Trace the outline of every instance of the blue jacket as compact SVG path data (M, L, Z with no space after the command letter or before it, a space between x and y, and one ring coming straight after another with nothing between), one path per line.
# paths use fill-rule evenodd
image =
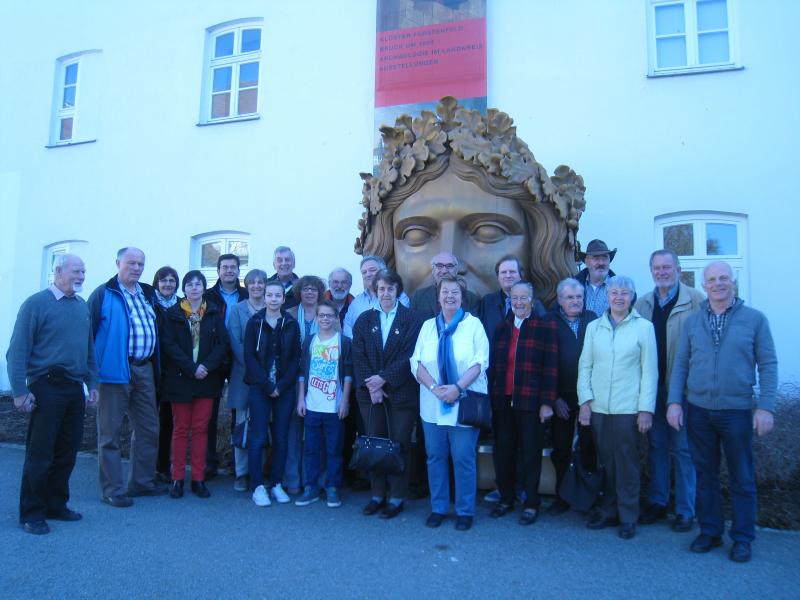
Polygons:
M130 315L127 303L120 289L116 275L94 290L88 301L95 341L95 349L100 383L125 384L130 383L130 371L128 359L128 344ZM160 381L160 368L158 335L157 332L155 350L151 358L156 382ZM139 283L148 302L156 313L154 289L147 284Z

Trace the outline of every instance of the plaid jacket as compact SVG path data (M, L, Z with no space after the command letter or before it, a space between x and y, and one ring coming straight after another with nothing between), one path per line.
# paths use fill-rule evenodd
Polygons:
M532 315L521 324L516 353L513 392L510 405L516 409L526 411L538 411L540 404L553 405L557 394L558 372L558 362L559 358L555 323ZM514 321L504 321L497 327L491 347L488 373L493 409L500 410L508 407L505 392L505 376L508 365L508 354L514 326Z

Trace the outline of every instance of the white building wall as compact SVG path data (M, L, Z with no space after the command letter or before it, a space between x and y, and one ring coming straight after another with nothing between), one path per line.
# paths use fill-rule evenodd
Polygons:
M371 168L375 11L374 0L276 2L240 0L234 2L65 0L55 5L0 3L0 22L11 24L0 39L0 55L6 57L0 79L0 114L5 115L0 146L0 198L3 265L0 269L0 346L5 349L18 305L40 287L43 246L62 240L86 240L87 292L113 274L116 248L136 244L147 252L146 281L160 265L170 263L183 274L189 266L191 236L223 229L251 233L251 266L271 269L271 250L278 244L290 244L297 252L298 272L324 274L338 263L357 273L358 258L351 252L361 209L359 172ZM646 258L660 243L654 232L654 216L685 210L729 211L748 215L750 303L770 316L784 380L800 380L800 360L793 351L798 328L785 311L784 259L800 254L794 225L800 213L792 200L800 101L799 50L786 43L800 19L800 4L788 0L736 1L742 70L663 78L647 78L646 0L536 0L487 0L490 103L514 117L518 132L549 171L565 162L585 177L588 209L581 222L581 240L599 237L620 248L613 268L634 277L643 292L651 286ZM205 30L211 26L242 17L263 17L260 120L198 127ZM47 150L55 61L60 56L88 49L100 49L92 74L97 78L95 143ZM4 356L0 358L0 389L7 387Z

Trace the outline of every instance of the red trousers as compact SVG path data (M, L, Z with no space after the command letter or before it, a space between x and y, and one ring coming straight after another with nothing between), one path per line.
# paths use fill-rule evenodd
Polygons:
M206 462L208 427L212 411L213 402L212 398L198 398L188 403L172 403L173 425L172 444L172 480L184 481L187 452L190 434L192 442L191 455L191 481L203 481Z

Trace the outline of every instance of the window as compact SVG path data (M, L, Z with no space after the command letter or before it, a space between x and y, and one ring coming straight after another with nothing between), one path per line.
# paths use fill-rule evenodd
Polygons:
M97 74L99 50L92 50L71 54L57 59L56 64L49 146L57 146L94 141L94 126L97 111L96 90L97 81L92 81L92 76Z
M739 68L734 51L735 33L732 10L733 0L648 0L649 8L648 28L649 32L649 52L650 58L649 75L657 76Z
M44 247L42 264L41 287L44 288L48 287L54 283L53 265L55 258L59 255L68 253L73 254L82 255L87 247L87 242L82 240L67 240L53 243Z
M701 289L703 268L710 262L716 260L723 260L731 265L738 281L738 295L747 300L749 296L746 263L746 216L727 213L701 213L691 212L670 214L656 218L656 247L673 250L680 258L682 269L681 280L688 285Z
M199 235L192 238L191 268L201 270L205 276L210 287L218 280L217 267L217 260L223 254L234 254L240 258L240 280L243 280L244 276L248 270L250 250L250 235L243 232L223 231Z
M206 54L200 123L205 124L258 117L258 104L261 63L262 19L249 19L222 24L208 29L206 41Z

